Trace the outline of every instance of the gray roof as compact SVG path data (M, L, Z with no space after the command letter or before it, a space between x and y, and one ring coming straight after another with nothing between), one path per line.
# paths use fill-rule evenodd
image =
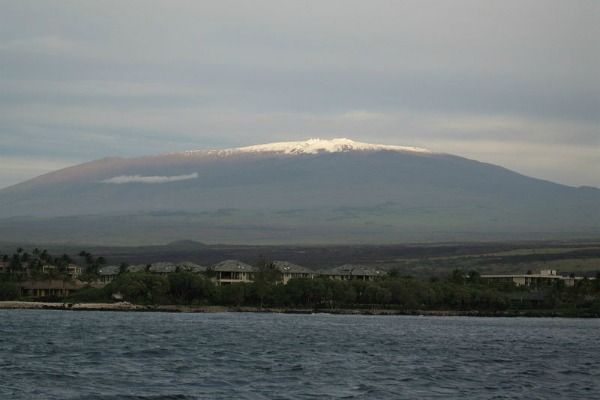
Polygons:
M252 272L256 271L254 267L250 265L237 260L226 260L214 265L212 268L214 271L227 272L236 272L241 271Z
M286 261L282 261L276 260L278 261L273 261L273 265L282 273L292 273L311 274L315 272L302 266Z
M139 264L135 265L131 265L127 267L127 272L145 272L146 270L147 265L145 264Z
M158 262L156 263L152 263L150 267L149 268L149 272L156 273L173 273L177 271L177 267L175 264L168 262Z
M120 268L121 267L112 265L113 266L106 266L102 267L98 270L98 274L102 276L118 275L120 272Z
M355 264L346 264L339 266L323 272L323 273L327 275L349 276L381 276L385 275L385 272L374 268L363 265Z
M178 266L180 271L190 272L195 273L201 273L206 272L207 268L206 266L200 265L190 262L183 262L176 265Z

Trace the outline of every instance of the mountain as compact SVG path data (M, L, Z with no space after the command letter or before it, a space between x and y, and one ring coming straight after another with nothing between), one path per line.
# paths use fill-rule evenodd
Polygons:
M165 243L177 240L193 240L209 243L381 243L412 241L575 238L600 235L600 191L593 188L575 188L524 176L500 167L420 148L361 143L346 139L312 140L276 143L223 150L201 150L128 159L110 158L90 162L47 174L0 191L0 237L6 241L82 242L100 244L134 244Z

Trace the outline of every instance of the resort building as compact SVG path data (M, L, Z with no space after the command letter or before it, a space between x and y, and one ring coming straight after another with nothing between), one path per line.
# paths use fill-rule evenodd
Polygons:
M209 269L205 266L200 265L190 262L184 262L177 264L178 271L181 272L187 272L199 274L201 273L205 273Z
M344 265L328 270L322 272L321 274L335 280L355 280L372 281L385 275L385 272L378 269L362 265L352 264L344 264Z
M171 273L177 272L177 265L174 264L169 262L159 262L155 263L152 263L148 269L148 272L156 274L163 276L165 276Z
M481 275L481 279L490 283L495 282L513 283L516 287L539 287L550 286L556 283L561 282L568 286L574 286L577 281L584 279L583 277L573 277L558 275L557 270L548 269L542 270L536 274L509 274Z
M113 266L109 266L101 267L98 271L99 278L100 282L107 284L116 279L119 274L120 274L121 268L118 266L111 265Z
M59 298L68 296L83 286L80 282L72 282L60 280L52 280L48 281L25 281L20 284L21 295L36 298L46 297Z
M149 269L149 265L145 264L138 264L136 265L131 265L126 268L126 272L132 272L130 273L141 272L145 272Z
M274 267L281 272L281 279L283 284L287 284L290 279L304 278L313 279L315 275L315 272L307 268L290 262L284 261L273 261Z
M65 269L66 273L72 278L70 279L75 279L81 275L83 270L80 266L73 264L68 264L66 268ZM58 267L54 265L43 265L42 268L42 272L48 274L58 270Z
M225 285L235 283L245 283L253 281L255 269L255 267L237 260L225 260L213 266L212 270L215 274L215 278L218 285Z

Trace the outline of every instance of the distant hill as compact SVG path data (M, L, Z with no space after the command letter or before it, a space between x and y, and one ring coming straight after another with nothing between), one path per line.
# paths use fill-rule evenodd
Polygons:
M189 240L211 243L385 243L415 241L526 239L570 239L600 235L600 190L593 188L575 188L524 176L497 166L418 148L359 143L347 139L313 140L302 142L287 142L225 150L204 150L128 159L112 158L94 161L47 174L0 191L0 239L7 241L71 242L95 244L145 244Z

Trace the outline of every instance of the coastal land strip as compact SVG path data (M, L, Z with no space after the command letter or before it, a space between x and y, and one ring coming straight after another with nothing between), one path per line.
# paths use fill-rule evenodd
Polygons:
M429 316L448 317L457 316L480 317L565 317L588 318L598 318L600 315L573 313L566 310L516 310L496 311L474 310L409 310L370 308L335 308L331 309L325 308L312 309L308 308L294 308L254 307L242 306L238 307L218 306L170 305L151 305L133 304L128 302L106 303L72 303L50 302L4 301L0 301L0 310L51 310L74 311L100 311L129 312L214 313L232 312L243 313L270 313L293 314L324 314L349 315L398 316Z

